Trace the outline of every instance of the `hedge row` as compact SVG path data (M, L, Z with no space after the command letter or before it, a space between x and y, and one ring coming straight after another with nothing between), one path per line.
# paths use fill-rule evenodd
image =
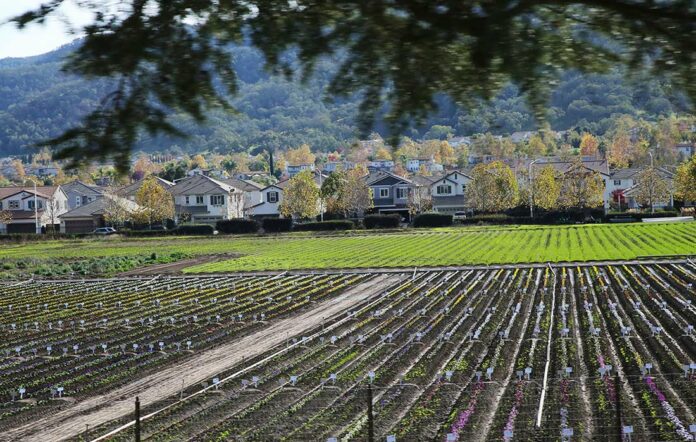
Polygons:
M380 215L376 214L374 215L366 215L363 220L363 224L366 229L385 228L399 228L401 220L401 216L397 214L387 215Z
M231 234L241 234L256 233L259 229L259 225L257 221L250 219L238 218L240 219L233 219L217 221L216 228L220 233Z
M425 213L416 216L413 221L413 226L417 228L422 227L442 227L451 226L453 222L453 217L452 215L436 213Z
M328 221L318 222L314 222L299 224L294 225L293 230L298 231L327 231L346 230L350 230L355 228L354 222L347 220L330 220Z
M290 218L262 218L262 226L265 232L271 233L284 232L288 232L292 229L293 225L293 220Z

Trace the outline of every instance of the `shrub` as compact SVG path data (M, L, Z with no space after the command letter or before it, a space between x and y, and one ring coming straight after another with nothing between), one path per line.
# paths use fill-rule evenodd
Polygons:
M419 227L440 227L451 226L453 222L453 217L452 215L436 213L425 213L416 216L413 221L413 226L418 228Z
M399 228L401 220L401 216L397 214L387 215L383 215L375 214L373 215L366 215L363 220L363 224L367 229L382 228Z
M189 235L212 235L214 232L213 226L204 224L197 225L193 224L191 225L181 225L176 229L172 231L174 234Z
M278 232L288 232L292 229L293 223L291 218L262 218L262 227L265 232L273 233Z
M247 219L240 218L236 219L222 220L217 222L216 227L219 232L227 234L237 234L256 233L259 229L258 221Z
M348 230L352 229L355 227L353 222L348 220L329 220L331 221L318 222L314 222L299 224L294 225L293 230L298 231L325 231Z

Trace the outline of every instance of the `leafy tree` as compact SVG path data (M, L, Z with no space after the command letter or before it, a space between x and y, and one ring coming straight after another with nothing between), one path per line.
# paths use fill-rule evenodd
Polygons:
M652 214L654 211L654 204L658 202L670 201L671 192L670 185L658 172L656 168L652 167L648 167L639 172L636 178L636 188L635 199L642 206L649 206Z
M395 142L413 120L419 121L436 108L436 100L443 92L455 101L473 104L476 98L491 99L509 80L525 94L537 120L545 119L549 88L566 68L587 72L607 71L611 66L624 65L635 71L669 76L674 85L685 90L692 99L696 97L696 85L691 81L696 62L692 56L696 17L692 2L681 0L633 0L560 2L556 0L508 0L424 5L421 0L393 1L312 1L224 2L205 0L130 0L128 7L106 10L97 2L78 3L94 13L95 21L84 28L86 40L66 62L65 71L87 76L115 79L115 90L76 127L48 141L58 149L56 159L69 158L76 164L113 158L122 174L128 170L130 150L142 128L150 135L181 135L165 110L177 109L200 124L209 108L231 109L225 94L239 91L228 46L247 38L261 50L270 70L287 74L312 72L324 57L342 50L337 73L326 80L328 93L335 96L361 95L359 127L366 134L384 107L389 109L384 117ZM66 0L53 0L14 19L20 27L43 21ZM298 64L289 63L284 55L292 47L300 53Z
M186 173L188 169L188 165L182 161L177 162L170 162L165 164L162 170L158 175L160 177L171 182L173 182L186 176Z
M315 182L313 172L306 170L299 173L289 180L289 182L283 193L283 198L279 208L280 212L283 216L302 219L307 219L315 217L319 212L317 201L320 195L319 188Z
M304 144L299 147L295 149L290 149L285 152L285 158L288 163L292 165L307 164L314 164L316 159L315 155L310 151L310 145Z
M425 139L429 139L446 140L454 135L454 130L451 126L437 125L433 125L426 133L424 137Z
M0 224L5 224L5 225L9 224L12 220L13 218L12 213L8 210L0 210Z
M682 163L677 169L674 180L675 182L675 196L684 201L696 201L696 156L692 156L690 160Z
M237 164L234 160L233 158L229 157L224 159L221 162L221 166L224 170L230 174L234 172L237 168Z
M534 174L533 181L533 204L538 207L548 210L552 210L558 207L558 200L560 195L561 187L556 175L556 170L551 166L546 166Z
M118 197L115 191L117 189L109 189L109 191L103 196L105 204L104 213L104 218L106 223L112 226L121 226L126 222L131 220L134 214L131 211L127 205L129 203L125 199Z
M596 156L599 151L599 143L597 139L591 133L586 133L582 135L579 148L581 155L586 156Z
M330 174L322 183L320 190L320 196L325 203L327 211L328 213L344 214L346 210L344 197L347 185L347 171L337 171Z
M479 164L472 170L471 174L472 180L466 188L466 198L468 205L476 210L483 212L497 212L515 207L518 201L519 191L517 181L510 167L499 161L495 161L487 164Z
M372 190L365 182L364 177L366 171L358 167L347 171L345 177L345 189L342 195L342 206L344 207L347 216L359 216L374 207Z
M433 207L432 193L428 186L418 186L410 190L408 196L408 209L410 214L414 215L431 211Z
M537 157L547 155L547 148L542 139L539 135L533 135L527 143L527 151L529 155L533 157Z
M135 202L141 207L134 215L135 220L140 223L151 225L154 223L160 223L174 218L175 210L173 197L167 190L162 187L154 177L149 176L142 184L135 196Z
M604 181L599 173L584 166L579 159L562 175L560 182L560 187L559 206L568 209L578 209L585 210L599 207L603 205Z
M624 168L628 167L633 157L632 150L632 145L628 135L619 135L611 141L607 155L607 160L612 167L619 168Z
M381 147L376 150L375 155L375 159L380 160L392 160L392 155L390 151L386 148L385 147Z
M204 156L200 154L197 154L192 157L189 167L190 171L191 170L198 168L204 169L208 168L208 164Z

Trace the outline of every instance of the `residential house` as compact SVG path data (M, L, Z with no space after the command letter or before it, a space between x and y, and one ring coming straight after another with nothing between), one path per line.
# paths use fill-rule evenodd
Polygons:
M26 168L25 172L29 175L33 175L39 177L54 177L58 175L59 171L58 167L52 166L31 166Z
M465 211L467 208L465 195L466 187L472 180L470 176L455 170L441 177L436 178L430 186L433 206L433 211L443 213L452 213L460 211Z
M256 218L271 217L280 217L280 212L279 207L283 198L283 188L275 184L274 185L270 185L260 190L260 201L253 205L245 208L245 215Z
M243 180L235 178L228 178L230 179L222 180L223 182L243 191L244 195L244 216L251 216L253 211L253 207L257 205L263 201L263 196L262 191L265 186L250 180Z
M120 196L134 202L136 198L136 195L145 181L149 177L147 177L130 184L121 188L116 192L118 196ZM156 176L154 176L158 184L166 190L169 190L176 184Z
M409 195L411 191L417 187L411 180L399 176L390 172L381 171L371 173L365 177L365 182L371 189L373 193L373 200L374 210L379 213L399 213L408 217L409 207Z
M121 210L125 213L132 213L138 210L139 206L135 203L124 198L111 194L104 194L92 201L77 207L59 216L61 233L90 233L98 228L107 226L109 224L106 219L113 208L119 206L114 210Z
M624 172L612 174L612 178L617 177L626 177L620 181L628 186L617 190L625 201L625 208L634 209L638 209L642 206L635 200L638 192L639 176L642 169L624 169L616 172ZM656 201L653 207L658 208L672 207L674 202L673 187L674 172L663 167L657 167L656 171L663 179L667 181L668 186L671 190L669 200L665 201ZM615 185L618 180L614 179L613 182Z
M532 131L516 131L518 132L514 132L510 135L510 139L512 143L518 144L523 142L527 142L536 132Z
M680 143L675 146L679 159L682 161L690 159L692 156L696 155L696 143Z
M315 163L305 163L301 164L285 164L285 173L291 178L301 172L306 170L315 171Z
M7 211L11 214L11 221L6 224L0 224L0 233L39 233L52 229L58 230L59 216L68 210L67 196L60 186L34 186L30 187L10 187L0 188L0 210Z
M218 221L235 218L242 218L244 214L244 191L225 182L203 175L195 175L178 181L169 191L174 196L175 204L175 209L177 220L189 220L194 223L214 224Z
M433 173L440 172L444 169L442 165L434 161L433 157L425 157L421 158L408 159L406 164L406 168L409 172L413 173L417 173L423 168L427 171Z
M106 190L97 186L87 184L78 180L76 180L61 186L67 197L68 203L68 209L72 210L76 208L90 203L102 197Z
M471 137L465 136L457 136L459 137L454 137L447 140L451 147L456 148L463 145L469 146L472 142Z
M351 170L355 168L355 163L348 161L343 161L339 162L328 162L324 164L323 168L323 172L332 173L340 170L343 171Z
M190 177L193 176L200 175L207 176L219 179L223 179L226 178L225 172L215 169L203 169L198 167L193 169L186 172L186 176Z
M376 172L380 171L385 172L393 172L396 163L392 160L374 160L368 162L367 168L369 172Z

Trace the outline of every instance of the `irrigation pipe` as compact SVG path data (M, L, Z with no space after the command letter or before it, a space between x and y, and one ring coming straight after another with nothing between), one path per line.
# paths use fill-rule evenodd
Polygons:
M553 274L552 296L551 315L551 321L549 326L547 342L547 353L543 379L542 388L536 422L536 427L540 429L541 425L544 403L547 389L548 375L550 367L551 355L552 335L554 323L555 309L555 299L556 277L556 272L549 263L548 266Z
M172 407L206 392L217 388L226 382L236 378L262 365L300 345L304 345L305 340L299 340L298 342L289 346L285 347L269 356L220 380L219 384L206 387L158 410L141 417L140 422L147 420L167 410ZM308 339L312 340L352 320L352 317L346 314L344 318L327 327L323 330L317 327L318 331L309 336ZM92 440L92 442L96 442L105 440L135 425L135 419L107 433ZM357 311L361 313L377 305L382 301L382 297L377 294L373 300ZM399 283L403 282L400 279Z

